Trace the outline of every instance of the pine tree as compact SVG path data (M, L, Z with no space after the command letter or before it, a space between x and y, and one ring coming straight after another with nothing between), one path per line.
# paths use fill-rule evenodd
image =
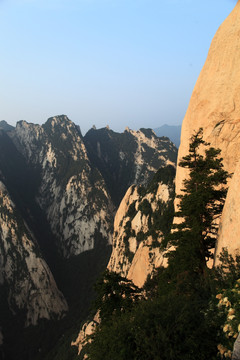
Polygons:
M106 269L95 285L95 291L97 292L97 296L95 302L94 307L96 311L99 311L101 320L101 324L105 321L107 321L117 314L121 313L132 307L141 297L141 292L139 288L135 285L131 281L117 273L109 271L110 270Z
M174 231L170 236L169 245L173 245L176 248L168 254L170 270L175 269L175 273L191 272L200 275L206 275L207 261L213 257L213 251L216 241L216 237L218 229L218 219L221 215L227 191L227 180L230 176L223 168L222 159L219 155L221 151L210 146L203 139L203 129L201 128L192 136L189 148L189 154L181 159L179 166L189 169L189 177L183 181L184 187L182 190L182 194L177 196L180 200L175 216L181 219L180 223L174 225ZM202 156L199 150L204 147L206 148Z

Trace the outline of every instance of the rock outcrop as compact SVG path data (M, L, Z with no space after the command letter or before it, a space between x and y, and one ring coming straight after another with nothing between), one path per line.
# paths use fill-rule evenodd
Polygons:
M122 201L116 214L114 224L113 247L112 254L108 266L109 270L120 274L126 277L139 287L143 286L148 276L154 273L155 268L166 265L166 260L163 256L160 246L162 235L170 229L173 213L171 210L173 205L174 189L174 180L175 170L172 166L168 166L159 170L157 174L146 188L134 186L130 187Z
M42 257L39 248L34 239L30 231L24 222L10 197L4 184L0 181L0 289L4 289L4 291L7 295L7 301L9 310L13 314L19 313L20 310L25 312L25 325L36 325L40 319L60 318L65 314L68 309L67 303L62 294L58 289L50 270Z
M91 335L95 332L97 325L99 325L100 321L100 319L99 312L97 312L92 320L85 322L81 329L76 340L71 342L71 346L76 346L78 349L78 354L79 356L81 352L84 347L88 342L89 341L87 337Z

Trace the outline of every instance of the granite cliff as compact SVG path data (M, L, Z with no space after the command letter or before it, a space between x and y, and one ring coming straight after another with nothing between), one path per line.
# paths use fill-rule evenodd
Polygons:
M153 274L155 269L166 264L166 260L161 252L160 247L162 236L166 234L170 230L173 213L174 185L175 168L171 166L167 166L158 170L151 182L145 187L131 186L128 190L119 207L115 217L114 225L113 248L108 267L110 271L116 272L133 281L133 283L139 287L143 286L148 276Z
M31 167L37 169L40 180L36 195L37 202L46 215L53 233L57 239L57 246L64 257L69 257L94 248L94 241L96 232L106 239L106 242L111 243L110 227L111 221L111 213L112 205L102 177L98 170L91 166L80 130L76 125L65 116L51 118L42 126L28 123L24 121L18 122L16 128L10 135L16 147L22 154Z
M213 39L210 48L206 61L195 86L182 126L181 137L181 142L178 155L178 161L188 153L189 142L191 135L201 127L203 128L204 140L208 142L215 148L220 148L224 166L229 173L234 173L238 164L240 153L240 86L239 78L240 74L240 4L239 0L234 9L220 27ZM237 237L238 220L231 217L234 205L230 205L236 183L237 176L234 175L232 180L229 180L229 194L223 214L222 222L216 255L218 255L224 245L231 251L240 247L239 237ZM176 194L180 193L183 181L187 176L187 170L178 166L176 176ZM226 223L231 224L231 227Z
M144 186L138 186L134 185L130 186L122 200L115 216L113 238L112 251L110 259L107 267L109 271L117 273L131 281L141 289L149 276L151 278L159 267L167 265L161 245L162 238L170 231L174 213L174 207L173 203L175 193L174 189L175 171L175 167L171 165L167 165L157 171L149 183ZM93 319L84 323L76 339L70 345L78 347L78 354L82 356L81 352L83 348L87 343L87 336L92 334L101 320L98 311Z
M1 215L5 214L8 203L8 214L1 221L0 276L2 295L0 305L0 312L6 314L1 319L1 332L3 336L3 348L10 357L15 358L19 351L25 359L28 354L28 347L22 339L29 337L28 326L39 324L46 330L40 333L45 339L38 338L38 326L34 329L35 337L31 347L34 355L41 343L47 344L42 355L47 353L53 345L48 341L48 333L54 330L55 340L64 330L53 322L50 327L41 319L58 319L67 313L61 323L64 328L72 318L77 325L87 316L87 310L94 295L92 288L97 276L107 265L110 255L113 233L113 221L116 207L129 186L133 196L127 195L123 202L128 203L118 213L121 224L119 229L115 228L114 243L118 245L118 249L111 258L111 265L141 285L149 274L162 263L162 256L158 250L159 243L157 239L166 227L158 223L157 214L165 210L172 198L172 184L169 188L164 179L169 176L164 173L167 168L172 180L174 169L170 166L175 164L177 149L168 138L159 138L149 129L134 131L128 129L122 134L115 133L108 129L92 130L84 138L79 128L64 115L52 117L43 125L32 124L25 121L18 122L15 128L7 126L6 122L0 123L0 167L1 195L4 202ZM12 339L13 330L12 319L18 323L18 327L14 329L17 339ZM155 176L151 188L146 185L160 167L159 173ZM20 335L22 329L19 319L27 326ZM129 232L135 232L135 239L129 236ZM18 348L10 345L18 341ZM160 181L162 186L155 185ZM10 251L12 255L5 255Z
M31 324L36 325L41 318L49 319L58 317L59 319L65 314L68 309L67 303L62 294L57 287L55 281L49 268L42 256L39 248L33 236L21 216L11 198L4 184L0 181L0 288L1 294L6 294L6 306L0 308L2 315L1 321L7 317L2 312L10 312L16 315L20 310L25 313L24 317L25 327Z

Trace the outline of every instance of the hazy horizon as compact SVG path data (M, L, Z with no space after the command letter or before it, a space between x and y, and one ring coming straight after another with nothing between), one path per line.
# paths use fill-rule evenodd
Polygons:
M234 7L236 2L229 0L217 0L197 2L190 0L87 0L44 0L40 2L35 0L0 0L1 58L1 85L0 89L1 103L0 120L4 120L13 125L20 120L42 124L51 116L65 114L78 125L84 133L94 125L98 128L108 125L115 131L123 131L126 126L136 130L142 127L156 128L164 124L179 125L184 116L195 84L206 58L211 41L217 29Z

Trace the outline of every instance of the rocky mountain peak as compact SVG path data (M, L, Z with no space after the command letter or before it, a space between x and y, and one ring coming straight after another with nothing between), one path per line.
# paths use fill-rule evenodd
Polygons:
M14 129L14 127L8 124L5 120L1 120L0 123L0 130L9 131L13 129Z
M51 140L55 143L59 145L58 142L62 142L62 146L65 148L66 145L70 142L73 147L78 144L82 143L82 136L81 131L79 126L78 126L74 123L65 115L59 115L61 116L50 117L42 127L49 137L51 137Z
M87 152L79 127L66 117L66 115L51 117L44 125L38 125L30 124L24 121L18 123L16 129L11 134L11 138L19 151L24 157L30 168L37 169L39 184L34 196L42 210L45 212L53 233L58 240L58 249L66 258L94 248L96 233L100 235L105 239L105 243L111 243L110 231L112 214L110 210L112 206L104 181L100 173L90 162Z
M62 131L76 131L80 136L81 134L81 132L79 126L75 125L66 115L56 115L58 116L51 117L47 120L45 124L43 125L45 129L51 130L54 131L55 129L59 129Z

